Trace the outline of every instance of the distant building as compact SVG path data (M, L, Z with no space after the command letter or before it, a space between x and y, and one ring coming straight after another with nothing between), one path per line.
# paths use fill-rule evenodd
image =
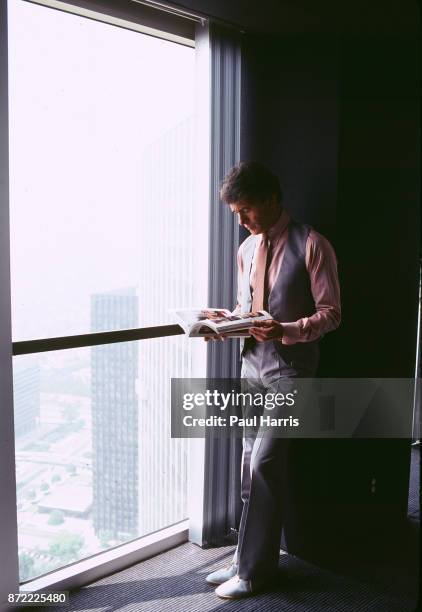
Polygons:
M49 495L45 497L38 503L38 512L49 513L54 510L58 510L62 511L64 515L71 517L82 518L87 518L91 509L92 503L92 490L90 486L79 484L72 484L64 483L56 487Z
M195 200L194 163L194 117L188 117L146 148L139 165L140 199L143 226L150 229L142 232L140 242L140 262L143 284L147 290L140 292L140 313L142 326L166 324L175 322L170 309L204 306L207 279L197 271L205 268L202 262L207 256L206 231L207 217L203 212L206 208ZM170 428L170 385L172 377L191 377L205 375L205 344L182 336L176 336L139 342L140 360L139 385L140 406L139 519L139 535L147 534L187 518L188 444L187 439L172 439Z
M15 361L13 373L14 403L15 435L18 437L30 432L36 428L40 412L40 370L37 364L34 364L27 361L22 361L20 358Z
M93 527L98 536L105 532L115 539L125 539L138 536L138 401L136 389L136 382L138 374L138 342L127 342L93 347L91 351L91 380L93 456ZM96 332L138 327L138 299L135 288L121 289L91 296L91 331Z

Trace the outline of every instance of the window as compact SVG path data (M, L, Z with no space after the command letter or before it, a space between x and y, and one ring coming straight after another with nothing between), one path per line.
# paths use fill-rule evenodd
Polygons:
M207 293L207 238L208 202L195 198L195 48L20 0L9 0L9 102L12 329L14 341L72 335L173 323L171 308L204 305ZM184 440L170 440L168 412L171 376L205 376L205 343L175 337L49 352L14 358L14 388L20 579L26 580L186 518L187 446Z
M182 304L201 303L206 278L201 282L200 272L206 268L204 247L197 248L193 259L195 237L203 243L203 228L207 220L208 207L194 200L194 49L20 0L9 0L9 89L12 301L13 307L12 328L14 341L91 332L91 300L95 295L107 305L107 292L135 287L139 301L137 314L139 326L155 325L172 322L169 310ZM122 306L119 327L129 327L134 323ZM99 310L94 327L103 329ZM111 329L105 310L105 328Z

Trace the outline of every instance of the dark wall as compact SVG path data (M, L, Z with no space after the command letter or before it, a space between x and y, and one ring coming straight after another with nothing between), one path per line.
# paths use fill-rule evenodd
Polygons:
M339 369L349 376L367 376L412 377L415 365L417 317L418 255L420 234L419 95L418 45L415 38L408 36L355 35L343 38L341 52L339 133L339 162L337 215L338 251L342 280L344 323L338 335L337 349L347 348L343 367Z
M283 187L285 204L298 219L312 224L334 238L336 208L338 117L338 39L333 36L304 35L268 37L262 35L245 37L243 56L242 129L241 155L243 159L253 158L269 164L280 177Z
M337 251L342 292L343 321L339 330L326 336L322 344L321 376L361 376L409 377L413 375L416 345L419 217L418 60L416 37L402 34L367 34L309 34L267 37L259 35L245 37L242 103L243 113L241 155L243 159L256 159L266 163L279 174L284 186L286 207L298 218L309 223L329 238Z

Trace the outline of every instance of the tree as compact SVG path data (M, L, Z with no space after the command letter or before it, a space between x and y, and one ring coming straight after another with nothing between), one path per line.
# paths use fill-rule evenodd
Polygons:
M50 513L48 521L49 526L50 525L58 525L63 523L64 521L64 516L62 511L58 510L54 510Z
M50 545L49 550L50 555L60 558L60 561L64 564L77 560L79 557L79 553L84 544L84 540L83 536L64 531L61 531L56 537Z
M106 549L110 547L110 543L109 543L113 538L113 532L109 530L103 529L99 531L98 535L100 542L100 544L103 549Z
M72 404L65 406L62 410L62 415L65 420L69 423L75 422L79 415L79 407Z
M20 583L34 576L34 561L32 557L28 553L24 551L19 554L19 575Z

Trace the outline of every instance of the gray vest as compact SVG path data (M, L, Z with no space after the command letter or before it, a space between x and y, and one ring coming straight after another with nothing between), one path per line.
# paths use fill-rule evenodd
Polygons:
M306 266L306 243L311 227L292 220L288 227L288 238L279 274L270 293L268 309L270 314L279 322L293 322L303 317L310 316L316 312L315 305L311 291L310 279ZM271 341L286 366L303 371L314 372L318 364L319 350L317 341L284 345L279 341ZM257 237L251 235L245 242L243 254L243 275L241 281L241 304L242 312L250 312L252 307L252 297L250 287L250 273ZM243 358L256 341L252 338L240 341L241 354Z

